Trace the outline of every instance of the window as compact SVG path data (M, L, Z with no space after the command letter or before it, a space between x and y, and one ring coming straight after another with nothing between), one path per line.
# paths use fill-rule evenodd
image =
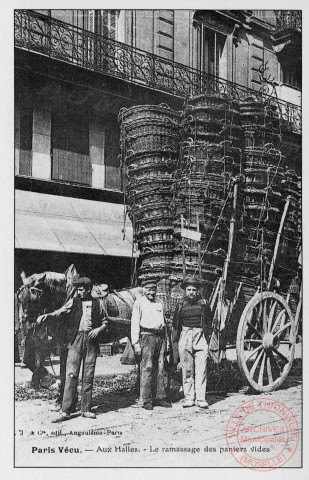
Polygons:
M55 18L65 22L104 36L108 38L116 40L117 38L117 18L118 12L114 10L66 10L36 10L39 12L47 14L51 11L50 15Z
M227 78L227 44L225 35L214 30L212 30L203 25L202 24L201 33L200 64L200 69L212 75L217 76L224 78Z
M109 123L105 127L105 146L104 150L105 168L105 188L116 190L121 190L121 178L120 155L120 135L119 126L117 123L117 118L111 119Z
M302 83L301 72L301 68L300 68L296 66L293 67L289 65L290 66L282 66L282 82L287 85L298 89L301 89Z
M15 136L16 146L19 151L19 161L18 174L26 176L31 176L32 158L32 148L33 126L33 111L32 106L25 104L21 101L20 108L16 115L20 118L15 118L16 124L15 132Z
M113 40L117 40L117 11L113 10L95 10L95 32L105 37Z
M84 29L88 30L96 34L101 35L108 39L115 40L117 39L117 11L111 10L85 10L83 15ZM85 43L85 50L84 50L86 62L95 63L103 69L107 71L113 68L115 63L114 55L106 49L106 43L102 43L101 39L95 36L90 36Z
M81 184L91 185L91 167L89 155L89 122L87 116L78 110L75 106L68 103L64 103L53 113L52 120L52 179Z

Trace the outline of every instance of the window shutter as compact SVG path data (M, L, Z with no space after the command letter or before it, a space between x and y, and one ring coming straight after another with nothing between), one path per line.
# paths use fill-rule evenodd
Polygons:
M88 30L92 32L96 31L95 30L95 10L88 10Z
M102 24L102 30L101 34L107 38L114 40L116 39L116 26L117 24L116 11L112 10L102 10L101 12Z
M156 53L161 56L170 60L174 60L174 10L158 10L157 13L156 46Z
M108 12L107 10L103 10L103 18L102 16L103 22L103 28L102 33L105 37L109 38L109 23Z
M84 113L69 104L62 104L62 108L55 111L52 118L52 145L53 155L52 178L58 180L81 184L91 185L91 167L89 155L89 123L88 119Z

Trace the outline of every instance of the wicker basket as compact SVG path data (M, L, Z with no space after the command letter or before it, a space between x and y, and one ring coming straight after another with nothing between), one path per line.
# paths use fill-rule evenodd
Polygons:
M180 122L181 112L173 110L166 104L160 104L158 105L144 105L134 106L128 109L124 108L121 109L118 116L118 121L123 123L128 124L137 120L145 120L149 119L156 120L162 120L167 119L174 122Z
M135 155L141 153L149 153L154 151L169 152L174 153L178 151L178 145L179 141L177 135L165 134L161 134L157 132L155 133L149 133L149 134L127 137L126 145L127 145L127 156Z

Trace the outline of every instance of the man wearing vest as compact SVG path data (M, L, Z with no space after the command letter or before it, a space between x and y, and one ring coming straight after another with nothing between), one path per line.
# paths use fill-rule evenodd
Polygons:
M178 343L179 353L183 379L183 386L185 398L183 405L184 408L194 406L195 404L201 408L209 408L206 398L206 392L207 370L206 364L208 352L208 345L207 341L211 329L212 321L212 314L209 304L203 299L198 296L198 291L201 287L201 283L194 277L188 276L181 286L185 289L186 296L181 304L177 306L174 316L173 325Z
M162 303L156 299L157 285L153 280L144 281L144 295L136 300L133 306L131 325L131 339L136 357L141 357L140 367L141 371L141 378L140 383L143 406L146 410L153 410L153 405L167 408L172 406L165 396L164 383L164 355L166 347L166 328Z
M69 347L66 368L66 378L62 406L62 412L52 421L55 423L70 419L71 414L75 411L77 400L77 389L80 367L83 361L82 380L81 405L81 413L82 417L91 418L96 418L96 416L91 410L92 393L96 360L99 349L98 335L107 328L107 323L106 314L102 302L98 299L93 299L91 295L92 283L90 279L86 277L74 279L73 283L77 290L77 294L60 309L50 314L44 315L38 318L38 323L48 318L56 317L63 313L68 314L68 337Z

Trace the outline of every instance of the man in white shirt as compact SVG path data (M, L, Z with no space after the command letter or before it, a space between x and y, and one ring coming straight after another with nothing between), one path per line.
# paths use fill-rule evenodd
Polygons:
M141 371L141 396L143 403L143 407L148 410L153 410L153 405L165 407L171 407L171 403L166 399L164 385L164 354L166 346L166 331L163 307L162 303L156 299L156 295L157 287L156 282L148 280L144 285L144 295L136 300L133 306L131 325L131 340L136 356L141 356L141 361L140 365Z

